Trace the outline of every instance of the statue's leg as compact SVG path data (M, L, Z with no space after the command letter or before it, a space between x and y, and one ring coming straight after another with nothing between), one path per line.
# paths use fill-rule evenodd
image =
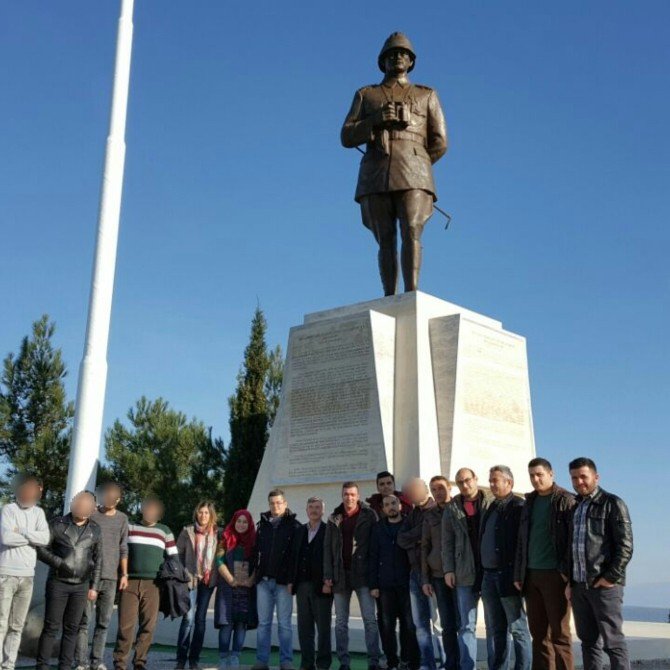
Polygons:
M393 194L389 193L366 195L361 201L361 210L364 224L371 230L379 246L378 257L379 269L385 296L396 294L398 272L396 215Z
M401 238L402 242L401 260L405 292L418 290L422 251L420 240L423 229L433 210L433 195L427 192L419 189L412 189L397 194L398 217L400 221Z

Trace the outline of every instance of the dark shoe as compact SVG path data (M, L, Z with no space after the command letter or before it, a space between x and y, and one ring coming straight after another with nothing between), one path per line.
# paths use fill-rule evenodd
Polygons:
M266 665L258 663L256 663L252 666L252 670L269 670L269 667Z
M351 670L350 666L348 665L340 665L339 670Z

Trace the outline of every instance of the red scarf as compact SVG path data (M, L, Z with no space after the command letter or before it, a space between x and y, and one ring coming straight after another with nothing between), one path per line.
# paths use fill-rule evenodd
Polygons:
M222 535L222 543L226 551L230 551L240 545L244 550L244 556L246 559L250 558L254 548L256 540L256 530L251 513L246 508L235 512L231 520L226 527ZM244 515L248 522L248 530L243 534L238 533L235 529L236 520Z

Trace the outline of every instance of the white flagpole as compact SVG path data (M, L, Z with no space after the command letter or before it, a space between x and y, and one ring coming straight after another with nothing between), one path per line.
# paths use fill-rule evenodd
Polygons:
M92 277L84 355L80 366L75 414L64 508L67 514L72 496L83 489L91 489L95 486L100 449L107 371L107 352L113 290L125 157L125 132L133 31L132 17L134 0L122 0L117 39L109 134L107 140L99 209L97 238Z

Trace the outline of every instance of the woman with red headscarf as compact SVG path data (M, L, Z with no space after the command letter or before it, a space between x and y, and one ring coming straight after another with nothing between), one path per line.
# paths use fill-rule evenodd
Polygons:
M216 561L219 577L215 610L215 627L219 629L219 652L221 660L220 667L238 667L240 654L243 647L247 630L257 627L256 601L254 583L256 530L249 510L238 510L224 530L217 549Z

